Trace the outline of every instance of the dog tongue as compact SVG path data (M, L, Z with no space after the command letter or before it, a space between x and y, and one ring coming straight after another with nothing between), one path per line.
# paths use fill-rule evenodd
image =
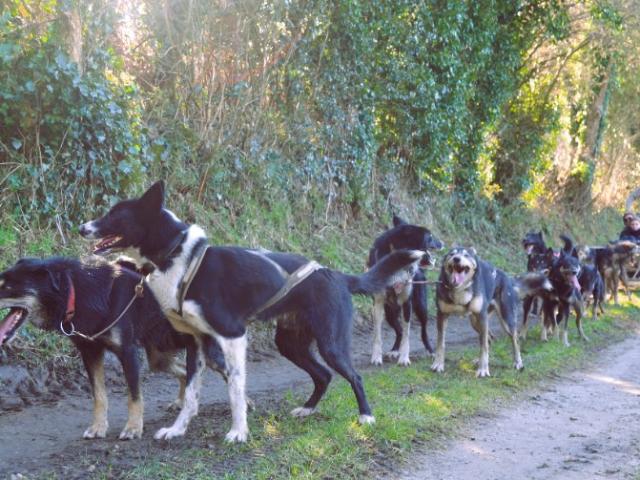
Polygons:
M576 275L572 275L570 278L572 284L575 289L579 291L581 290L581 287L579 283Z
M5 337L8 332L12 329L16 322L18 314L20 313L21 309L17 308L12 308L7 315L0 324L0 347L4 343Z
M461 285L464 281L465 276L463 272L458 272L454 271L453 274L453 280L454 286L456 286Z

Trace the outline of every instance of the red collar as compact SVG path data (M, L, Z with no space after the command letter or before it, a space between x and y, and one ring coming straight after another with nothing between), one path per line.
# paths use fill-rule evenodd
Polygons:
M75 314L75 298L76 300L75 290L71 276L67 275L69 282L69 291L66 310L65 315L65 321L67 322L71 320Z

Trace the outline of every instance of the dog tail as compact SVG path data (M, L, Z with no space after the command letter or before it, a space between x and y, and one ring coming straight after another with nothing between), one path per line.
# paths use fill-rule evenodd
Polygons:
M409 282L413 277L418 264L423 258L426 252L419 250L396 250L387 255L375 264L372 268L362 275L358 276L354 275L345 275L348 288L352 294L370 295L382 291L386 288L400 282Z
M516 277L514 283L514 288L519 297L522 298L540 295L545 292L552 291L553 287L550 281L545 274L536 272L530 272L518 277Z

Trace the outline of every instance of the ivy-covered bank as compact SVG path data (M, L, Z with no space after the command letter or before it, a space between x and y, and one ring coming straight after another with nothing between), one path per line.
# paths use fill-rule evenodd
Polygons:
M0 198L3 219L17 228L56 228L64 236L87 211L101 212L116 198L138 192L156 178L164 178L176 187L178 207L194 217L200 206L226 213L232 222L252 212L248 204L271 210L292 209L297 220L313 218L315 222L348 221L392 202L398 185L413 195L447 195L457 208L481 201L491 210L503 205L546 206L554 202L588 211L619 202L636 180L638 108L632 100L639 90L636 0L569 2L561 1L466 1L454 2L284 1L193 2L138 0L126 3L101 0L7 1L0 6Z

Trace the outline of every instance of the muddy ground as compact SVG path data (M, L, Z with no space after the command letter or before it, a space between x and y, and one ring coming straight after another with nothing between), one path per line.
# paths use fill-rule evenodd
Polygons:
M108 361L109 393L109 431L105 440L86 441L80 437L91 421L92 404L86 380L80 378L65 381L70 388L60 389L57 383L54 389L41 396L35 396L29 391L29 406L16 401L18 411L12 410L0 412L0 470L0 478L9 477L13 474L34 475L45 472L55 472L66 478L85 478L95 465L107 461L123 472L143 458L170 456L172 450L191 447L202 448L223 442L224 432L230 421L226 386L218 375L208 370L204 376L200 414L191 424L187 437L179 442L156 442L151 437L156 430L173 422L176 413L168 412L167 407L175 398L177 391L177 382L167 375L145 373L143 388L145 400L145 431L143 439L121 445L116 436L127 420L126 389L123 383L117 381L120 370L114 357ZM312 385L307 374L277 354L274 346L263 345L260 350L251 350L247 370L247 391L259 412L268 411L290 391L302 394L310 393ZM369 364L371 333L371 321L361 319L355 325L353 350L355 363L360 370L371 368ZM477 337L467 321L452 322L448 325L448 344L453 347L477 342ZM412 358L424 357L426 353L419 339L419 331L414 321L412 335ZM14 372L19 375L23 385L42 383L41 375L34 380L25 380L23 367L15 367ZM387 327L384 331L385 348L390 348L393 334ZM435 321L430 321L429 330L433 345L435 338ZM210 428L211 418L221 418L220 424ZM496 324L491 328L498 332L500 327Z

